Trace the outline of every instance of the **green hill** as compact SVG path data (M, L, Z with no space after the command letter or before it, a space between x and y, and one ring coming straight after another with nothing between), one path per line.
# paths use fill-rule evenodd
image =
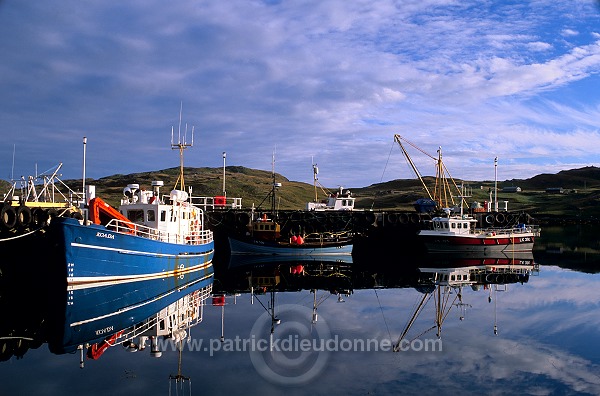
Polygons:
M508 201L508 210L524 210L537 217L551 217L564 216L573 218L600 219L600 167L586 167L578 169L567 170L554 174L541 174L528 179L515 179L498 182L498 201ZM356 207L376 210L391 209L412 210L414 200L428 196L418 179L402 180L398 179L365 187L349 188L357 199ZM254 206L269 207L270 203L266 199L272 184L272 172L252 169L240 166L227 166L226 171L226 189L228 197L241 197L244 209ZM168 191L173 188L178 180L179 167L161 170L124 175L118 174L97 179L87 179L86 184L95 185L97 194L110 204L117 206L122 195L122 190L127 184L136 183L142 188L150 189L152 180L162 180L165 186L163 191ZM185 181L186 190L191 185L194 196L222 196L223 182L223 168L197 168L185 167ZM303 209L308 201L314 200L314 185L289 180L280 174L275 174L275 181L282 184L278 192L277 206L281 209ZM466 187L465 191L470 195L469 202L476 201L482 203L490 200L490 195L494 185L493 181L468 181L456 180L457 184L463 183ZM81 190L81 180L65 180L65 184L74 190ZM562 187L565 193L555 194L547 193L546 188ZM4 194L9 189L9 183L0 180L0 193ZM505 186L521 187L521 192L506 192L502 191ZM425 182L431 190L434 183L433 177L426 177ZM325 193L318 187L319 199L325 198Z

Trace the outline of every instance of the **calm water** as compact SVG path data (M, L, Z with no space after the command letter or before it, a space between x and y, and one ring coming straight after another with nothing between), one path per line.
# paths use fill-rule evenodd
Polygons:
M397 341L422 299L427 288L418 285L418 267L457 264L454 258L413 257L408 251L394 259L317 267L305 264L304 269L311 277L291 276L301 267L281 266L280 283L290 291L266 292L252 297L247 291L249 270L229 272L217 270L214 290L238 290L238 295L228 294L225 307L214 306L207 300L202 323L191 329L178 366L179 352L167 349L158 360L146 350L133 353L120 346L111 348L97 361L86 360L84 369L79 369L79 354L56 355L50 352L46 344L26 351L21 358L12 357L0 363L0 395L61 395L66 394L109 395L222 394L230 395L301 394L460 394L600 394L600 259L598 241L593 227L547 228L536 246L533 257L537 265L529 277L507 285L454 289L442 311L441 338L437 338L435 296L427 300L402 342L402 351L392 353L391 344ZM2 320L4 329L8 322L36 314L36 305L26 303L27 279L15 279L23 285L23 304ZM268 265L251 271L254 282L271 279L276 275ZM268 350L272 322L269 308L275 301L275 316L282 322L273 325L273 353ZM190 378L190 382L178 383L169 380L169 375L179 372ZM314 324L311 320L315 303L318 315ZM310 343L302 352L300 342ZM8 298L4 290L0 296L6 302Z

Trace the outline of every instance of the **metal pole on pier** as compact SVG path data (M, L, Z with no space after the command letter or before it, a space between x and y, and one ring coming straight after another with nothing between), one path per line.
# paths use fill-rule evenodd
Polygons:
M83 136L83 166L82 185L82 194L85 201L86 194L85 190L86 170L86 153L87 137Z
M495 169L495 173L494 196L494 211L498 211L497 191L497 173L498 157L495 157L494 162Z
M223 160L223 196L226 197L226 183L225 179L226 175L225 173L226 169L226 152L222 152Z

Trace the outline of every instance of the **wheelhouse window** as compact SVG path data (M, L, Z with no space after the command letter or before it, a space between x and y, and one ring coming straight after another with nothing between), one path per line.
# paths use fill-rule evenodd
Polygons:
M135 223L142 224L144 223L144 211L140 209L137 209L133 210L128 210L127 212L127 216L131 221Z
M148 210L147 213L147 220L150 222L154 222L156 221L156 217L155 210Z

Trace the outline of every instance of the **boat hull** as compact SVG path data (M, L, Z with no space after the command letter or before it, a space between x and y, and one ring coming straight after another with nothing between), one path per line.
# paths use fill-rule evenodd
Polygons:
M335 244L324 245L310 244L308 243L300 245L282 245L275 242L256 240L242 240L228 236L231 254L252 254L275 255L280 255L292 257L297 256L317 256L340 255L351 255L353 244L348 242L342 242Z
M67 270L67 282L69 290L84 288L106 284L139 282L147 280L179 275L201 269L212 262L214 255L214 240L201 245L175 244L112 231L101 225L83 225L74 219L60 219L56 223L60 245L63 249L65 263Z
M419 235L420 240L426 247L428 252L479 252L483 253L490 252L502 252L506 253L513 252L529 252L533 249L535 238L534 234L521 234L518 236L504 236L500 235L490 236L466 235L459 236L445 235L447 236L437 235Z

